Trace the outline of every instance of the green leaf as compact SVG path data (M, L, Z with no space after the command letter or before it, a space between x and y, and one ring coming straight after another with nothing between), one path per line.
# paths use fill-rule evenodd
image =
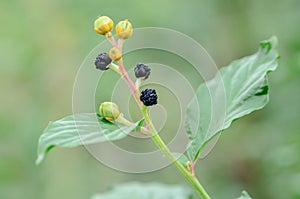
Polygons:
M39 139L38 146L38 156L35 164L41 163L45 156L52 148L56 146L65 147L74 147L86 144L91 144L122 139L135 129L141 122L137 122L136 125L130 126L125 126L120 124L116 124L108 121L104 119L100 116L94 113L82 113L68 116L54 122L50 122Z
M236 199L252 199L246 191L242 191L242 195Z
M268 88L267 73L275 70L277 66L278 54L275 48L277 41L277 37L273 37L269 40L261 42L258 52L252 55L233 62L227 67L221 68L218 74L212 79L203 84L198 88L194 97L188 106L186 113L186 130L190 138L190 143L188 147L187 153L190 160L195 161L198 157L206 144L223 130L229 127L233 121L256 110L263 108L267 104L269 99L268 92Z
M106 193L98 194L92 197L92 199L191 199L192 195L192 193L190 189L184 186L176 185L166 185L158 183L151 183L147 184L143 183L134 182L112 187L112 189Z
M138 123L137 121L136 127L134 131L139 132L141 131L141 129L143 126L145 119L141 119Z

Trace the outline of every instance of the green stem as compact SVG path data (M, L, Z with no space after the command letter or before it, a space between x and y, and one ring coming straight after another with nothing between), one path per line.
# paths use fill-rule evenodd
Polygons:
M198 192L202 198L203 199L210 199L210 197L200 183L196 177L192 168L192 172L188 171L173 155L159 135L156 130L151 120L147 111L147 107L143 105L139 98L139 89L141 82L140 80L137 81L135 85L128 75L123 64L123 62L122 57L120 61L119 59L118 68L112 66L113 69L118 69L117 72L123 77L125 81L128 85L134 98L141 109L141 111L144 117L146 122L150 128L151 133L152 135L152 139L158 147L173 163L183 175L186 179ZM123 41L119 40L121 41L115 42L115 41L112 35L111 34L108 38L112 45L119 48L122 53L122 49Z
M119 71L119 66L113 63L112 62L109 66L110 69L116 72L120 75L122 76L122 74L120 70Z
M136 125L132 122L128 120L124 117L122 113L121 113L117 119L114 121L124 125L128 126L132 126ZM141 127L140 132L140 133L144 135L148 135L149 133L149 132L145 127Z
M210 197L198 180L195 176L195 175L189 172L173 155L166 145L157 132L151 120L147 111L147 107L142 105L141 110L146 122L149 126L153 134L152 139L158 147L173 163L177 168L183 175L186 179L198 192L203 199L210 199Z
M141 78L137 78L136 82L135 83L135 94L138 96L140 96L140 88L142 83L142 79Z

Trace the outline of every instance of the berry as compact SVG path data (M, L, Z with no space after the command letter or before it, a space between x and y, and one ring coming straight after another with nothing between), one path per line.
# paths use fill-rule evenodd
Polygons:
M112 60L107 53L104 52L104 53L99 54L96 58L96 59L94 63L97 69L102 70L106 70L110 67L109 66L112 61Z
M144 64L137 64L135 68L134 69L135 74L136 78L140 78L147 79L149 77L151 69L150 68L150 67Z
M140 95L140 99L146 107L147 106L152 106L157 104L157 101L158 97L156 93L155 89L146 89L142 91Z

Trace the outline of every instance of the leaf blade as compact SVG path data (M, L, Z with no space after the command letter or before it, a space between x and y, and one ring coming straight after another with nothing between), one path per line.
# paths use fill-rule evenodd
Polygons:
M276 36L271 38L272 39L261 42L258 52L254 54L232 62L228 67L221 68L219 73L215 77L204 84L200 85L196 92L196 94L188 106L186 113L186 130L190 139L190 143L187 152L189 159L193 161L197 160L206 144L225 129L229 127L232 122L256 110L263 108L269 102L268 89L268 83L266 75L270 72L276 70L278 55L275 49L277 42Z
M50 150L56 146L65 147L69 148L79 146L85 144L93 144L101 142L118 140L124 138L140 124L140 121L136 124L132 126L117 125L105 120L97 114L93 113L82 113L80 114L70 115L63 118L54 122L50 122L43 132L39 139L38 144L38 156L36 160L36 164L40 164L43 160L45 156Z

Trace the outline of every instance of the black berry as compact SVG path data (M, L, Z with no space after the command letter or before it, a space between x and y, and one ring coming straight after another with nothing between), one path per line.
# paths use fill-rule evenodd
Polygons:
M157 101L158 97L156 93L155 89L146 89L142 91L140 95L140 99L146 107L147 106L152 106L157 104Z
M144 64L137 64L135 68L134 69L135 74L136 78L142 78L147 79L149 77L151 69L150 68L150 67Z
M102 70L107 70L108 68L108 67L112 61L112 60L107 53L104 52L104 53L99 54L96 58L95 62L94 63L97 69Z

